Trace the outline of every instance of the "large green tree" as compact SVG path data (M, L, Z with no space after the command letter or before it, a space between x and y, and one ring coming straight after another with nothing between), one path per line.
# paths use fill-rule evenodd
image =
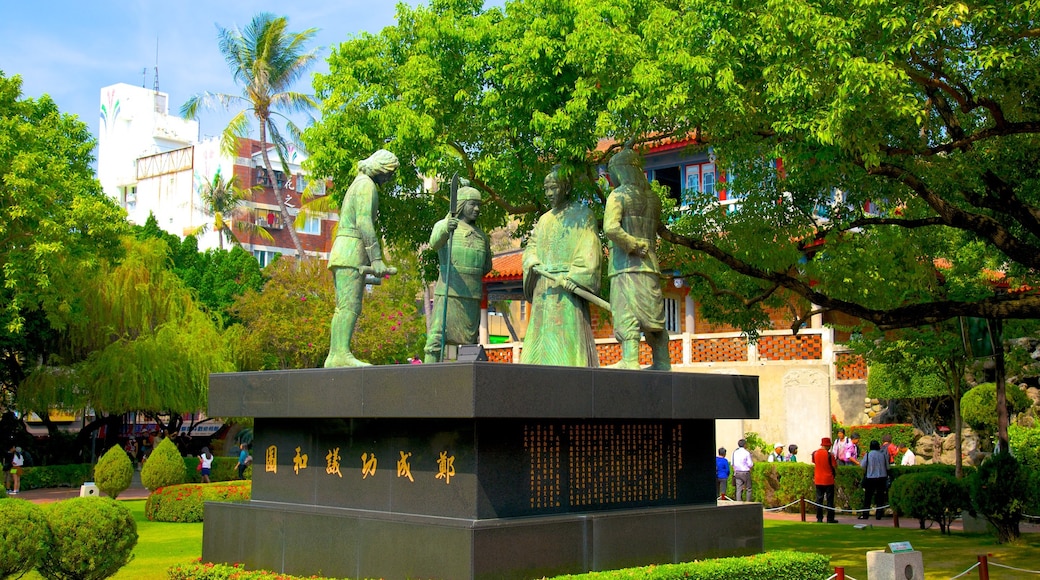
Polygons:
M330 58L330 72L314 80L323 105L323 121L307 134L313 167L343 183L366 151L386 142L410 168L431 176L461 170L502 209L489 218L538 210L540 173L557 161L580 167L601 163L614 149L597 146L601 139L644 141L689 137L696 147L709 148L727 173L727 190L743 197L739 212L712 212L710 199L690 199L691 210L673 214L660 233L682 250L670 257L683 272L705 274L740 297L729 310L769 306L756 298L781 288L824 310L842 310L884 328L926 323L959 315L1008 318L1040 316L1040 296L1030 291L994 296L991 275L996 272L1015 288L1033 283L1040 254L1040 210L1037 203L1040 72L1035 17L1030 2L977 4L887 1L852 4L834 1L755 2L738 5L710 0L516 1L485 11L478 0L436 0L427 7L399 9L398 25L342 43ZM432 195L414 199L418 176L403 170L383 224L392 239L421 243L412 225L440 213ZM958 288L940 290L933 257L944 257L964 273Z
M841 310L881 329L930 324L961 315L995 319L1040 317L1040 74L1040 27L1035 0L940 3L932 1L759 0L737 3L708 0L516 0L486 11L479 0L432 0L429 6L399 9L397 25L341 44L330 59L330 72L314 80L323 104L323 121L307 135L314 170L345 184L365 151L385 142L409 166L427 175L449 175L458 169L500 209L486 213L492 220L540 210L539 182L550 164L559 163L590 178L621 143L685 139L693 150L710 150L724 176L728 197L741 197L738 211L719 212L715 196L689 196L683 209L672 208L658 233L672 245L662 250L669 264L687 278L707 318L735 324L752 334L769 323L771 309L792 307L794 329L814 314ZM433 196L415 194L417 180L403 170L396 195L387 196L385 232L391 239L419 245L416 222L430 223L439 206Z
M8 77L0 70L0 256L0 390L10 396L34 364L50 350L56 330L80 319L72 304L77 290L73 274L95 272L100 261L121 254L120 236L129 230L124 212L104 195L91 167L94 142L86 125L71 115L60 112L50 97L23 98L20 76Z
M69 302L76 316L60 333L52 348L20 385L15 403L21 409L43 410L57 408L75 411L91 407L97 414L98 420L80 433L84 437L102 424L118 427L122 413L145 412L171 432L179 430L182 413L197 411L206 407L209 373L233 370L229 350L215 320L195 302L192 291L172 272L169 248L162 240L125 237L124 256L119 262L101 261L94 272L71 272L71 280L79 289Z
M285 195L275 175L270 159L269 144L274 148L283 168L288 167L286 160L287 143L297 141L300 131L288 114L307 113L316 106L311 96L291 89L315 59L315 51L306 49L306 45L318 31L315 27L299 32L289 32L287 18L263 12L256 15L245 29L217 27L219 47L236 81L242 88L242 94L202 93L193 96L181 107L181 114L187 118L195 118L201 107L218 106L227 109L240 105L245 106L235 114L222 134L221 147L225 154L236 157L238 138L249 137L250 115L258 124L262 158L279 206L283 226L289 233L299 257L306 256L289 214ZM279 127L279 121L285 121L285 135Z

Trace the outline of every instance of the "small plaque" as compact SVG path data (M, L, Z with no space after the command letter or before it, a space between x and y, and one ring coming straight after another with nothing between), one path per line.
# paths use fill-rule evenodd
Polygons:
M910 552L914 551L909 541L902 541L900 542L893 542L888 544L888 548L891 553L901 553Z

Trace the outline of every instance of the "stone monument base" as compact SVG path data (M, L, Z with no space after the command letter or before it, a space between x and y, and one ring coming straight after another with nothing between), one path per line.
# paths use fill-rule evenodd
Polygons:
M203 548L204 559L244 563L248 568L287 571L300 576L314 575L353 578L466 578L496 580L520 580L715 557L755 554L762 551L762 512L760 504L728 503L720 507L708 506L622 510L609 512L520 518L477 520L414 516L393 518L365 511L273 505L255 501L248 504L207 503L206 507Z
M477 362L212 375L209 415L255 417L252 501L244 504L206 504L202 560L243 563L247 568L302 575L362 578L522 579L761 552L764 537L760 504L716 504L714 419L758 417L758 384L754 377L516 365Z

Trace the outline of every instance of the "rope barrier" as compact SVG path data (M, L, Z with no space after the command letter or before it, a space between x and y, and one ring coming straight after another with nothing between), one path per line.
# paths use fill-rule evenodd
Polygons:
M965 575L974 570L980 566L980 562L977 562L963 572L953 577L949 580L955 580Z
M782 510L793 505L798 504L800 500L795 500L783 506L778 507L774 508L764 508L764 511L769 511L769 512Z
M990 565L998 567L1031 574L1036 574L1040 575L1040 571L1036 570L1030 570L1018 568L1000 564L990 560L989 563Z
M832 574L831 576L826 579L827 580L834 580L837 578L837 574Z
M826 509L832 509L836 512L843 513L861 513L866 512L868 513L874 509L886 509L890 508L890 504L873 508L857 509L859 510L839 508L837 507L832 508L828 506L820 504L805 498L805 502L812 505Z

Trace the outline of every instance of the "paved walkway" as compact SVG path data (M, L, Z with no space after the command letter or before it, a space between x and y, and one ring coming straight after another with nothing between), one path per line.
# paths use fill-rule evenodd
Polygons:
M80 488L64 487L45 488L21 491L18 495L9 496L23 499L37 503L48 503L80 496ZM135 471L130 487L118 496L118 499L146 499L150 493L141 483L139 471Z

